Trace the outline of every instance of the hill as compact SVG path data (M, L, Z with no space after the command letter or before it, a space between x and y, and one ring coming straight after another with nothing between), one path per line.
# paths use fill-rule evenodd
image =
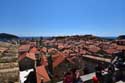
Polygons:
M108 39L96 36L92 35L74 35L72 36L62 36L52 37L52 40L54 38L58 40L59 39L63 39L67 38L75 40L80 40L78 39L87 40L93 40L104 41L108 40Z
M125 39L125 35L121 35L116 38L118 39Z
M11 34L4 33L0 33L0 39L15 39L20 38L18 36Z

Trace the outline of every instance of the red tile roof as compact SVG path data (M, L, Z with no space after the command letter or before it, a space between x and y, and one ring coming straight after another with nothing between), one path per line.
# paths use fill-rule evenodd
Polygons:
M26 56L27 57L33 60L36 60L35 55L35 53L27 53Z
M88 50L95 53L99 51L100 49L100 48L93 45L89 46Z
M119 45L117 45L117 49L120 50L125 50L125 46Z
M36 53L37 52L37 48L35 47L34 47L30 49L30 53Z
M53 66L54 68L64 61L65 57L65 55L63 53L60 52L56 53L56 54L52 56L53 60Z
M25 52L29 51L31 45L29 44L25 45L21 45L18 49L19 53L20 52L24 51L22 52L26 51Z
M58 49L63 49L64 47L64 45L63 44L59 44L58 47Z
M36 60L35 55L34 53L25 53L23 54L18 57L18 61L20 61L26 57L32 60Z
M112 54L118 50L113 48L112 48L110 48L104 51L107 52L105 53Z
M48 66L48 61L46 56L44 55L42 55L41 58L41 64L45 66Z
M46 70L44 66L40 66L36 68L37 81L37 83L41 83L41 79L43 79L43 82L47 82L51 80L50 79Z
M87 53L87 51L85 50L80 50L80 54L83 55Z
M57 51L58 50L54 48L50 48L49 50L48 48L48 53L52 53Z

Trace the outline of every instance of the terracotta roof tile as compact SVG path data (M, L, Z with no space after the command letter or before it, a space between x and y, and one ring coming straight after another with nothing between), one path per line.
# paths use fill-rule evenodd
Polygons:
M93 45L92 45L90 46L89 46L88 50L95 53L96 51L97 53L100 49L100 48Z
M58 49L63 49L64 47L64 45L63 44L59 44L58 47Z
M36 60L35 55L35 53L27 53L26 56L27 57L33 60Z
M65 57L65 55L63 53L59 52L51 57L53 57L53 66L54 68L64 61Z
M37 52L37 48L35 47L34 47L30 49L30 53L36 53Z
M48 53L53 53L57 52L57 49L53 48L49 48L51 49L48 49Z
M43 79L43 82L47 82L51 80L50 79L46 70L44 66L40 66L36 68L37 79L37 83L41 83L41 79Z
M41 58L41 64L45 66L49 65L48 64L48 61L46 56L44 55L42 55Z
M26 51L24 52L29 51L31 45L29 44L25 45L21 45L18 49L19 52Z
M83 55L87 53L87 51L85 50L80 50L80 54Z
M117 51L117 49L112 48L108 48L110 49L105 50L106 53L111 54Z
M125 50L125 46L117 45L117 49L120 50Z

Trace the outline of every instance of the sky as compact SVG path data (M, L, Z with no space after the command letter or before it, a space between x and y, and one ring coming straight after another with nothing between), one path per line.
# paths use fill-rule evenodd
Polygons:
M9 33L14 34L20 36L45 36L72 35L78 35L91 34L99 36L116 36L125 34L125 0L0 0L0 33Z

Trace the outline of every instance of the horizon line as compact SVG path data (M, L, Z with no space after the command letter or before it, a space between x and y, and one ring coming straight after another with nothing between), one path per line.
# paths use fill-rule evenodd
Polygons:
M108 35L110 36L106 35L100 35L88 33L89 34L85 33L87 34L67 34L63 35L65 34L60 35L62 34L56 35L21 35L13 33L7 33L5 32L5 34L16 35L14 36L23 37L52 37L65 36L78 36L76 35L80 36L89 35L100 37L117 37L121 35L125 35L124 34L116 35ZM0 32L0 34L4 33L4 32Z

